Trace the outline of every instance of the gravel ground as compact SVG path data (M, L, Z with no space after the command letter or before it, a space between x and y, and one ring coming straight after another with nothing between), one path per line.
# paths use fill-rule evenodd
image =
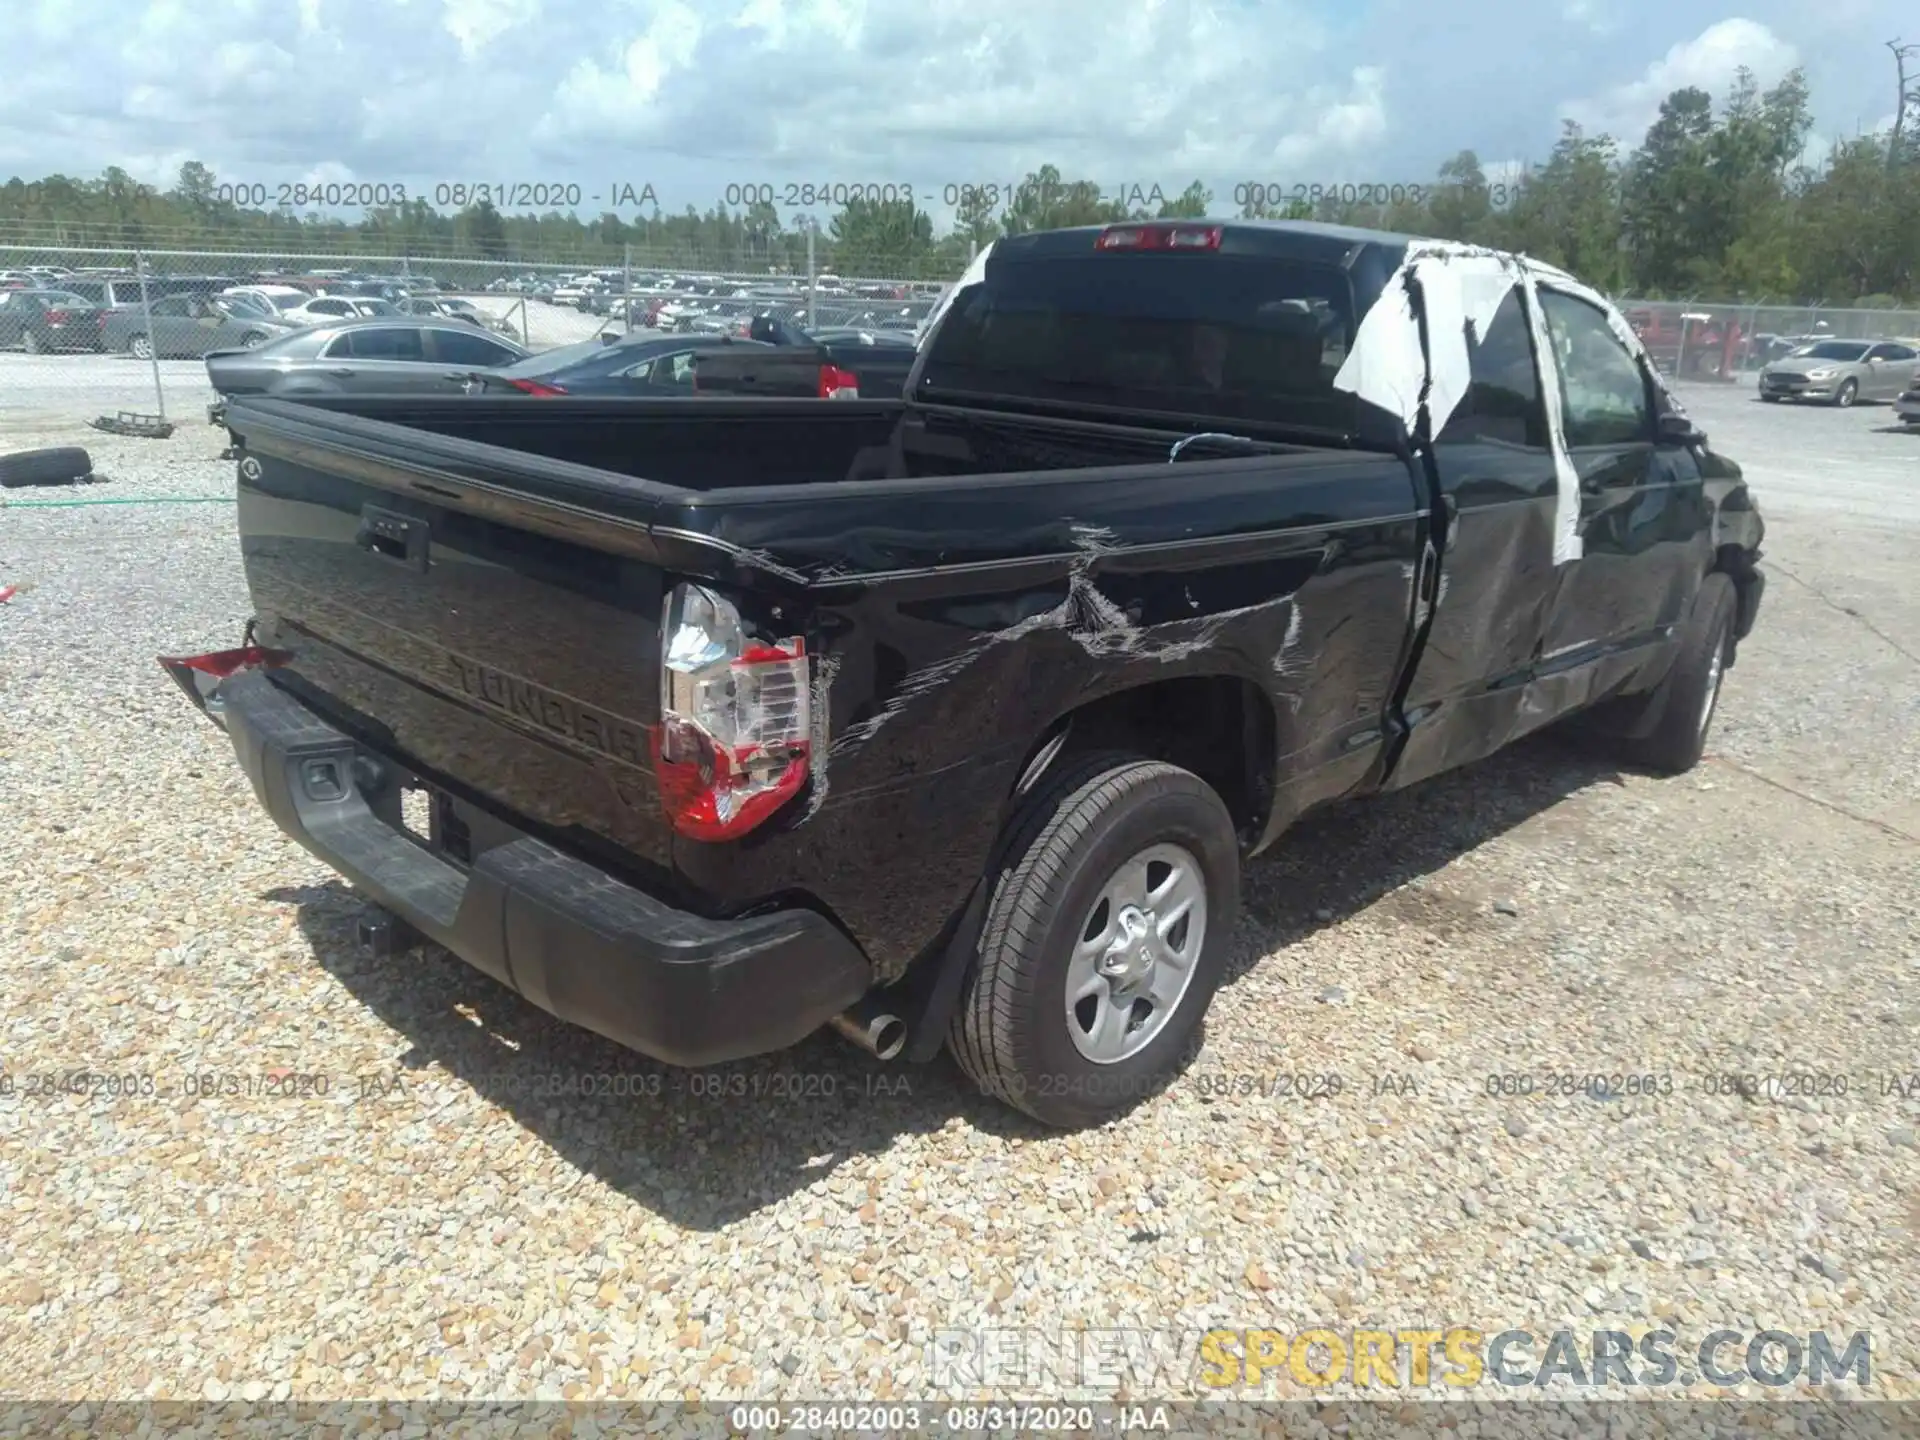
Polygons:
M1770 584L1760 626L1729 677L1708 763L1677 781L1619 773L1544 736L1457 775L1311 823L1251 870L1236 963L1193 1071L1117 1125L1076 1137L1046 1133L974 1096L949 1062L897 1071L822 1037L781 1056L696 1075L663 1069L559 1024L437 950L379 963L352 948L353 897L259 811L218 731L193 716L151 657L236 643L248 607L224 504L6 509L0 523L0 679L0 1066L14 1081L0 1101L0 1397L899 1397L966 1391L928 1348L941 1331L1136 1327L1178 1341L1211 1326L1594 1327L1872 1332L1874 1395L1915 1396L1920 1104L1883 1080L1920 1071L1913 982L1920 967L1920 694L1914 652L1920 437L1885 433L1887 411L1783 412L1710 389L1689 399L1720 447L1751 466L1769 519ZM72 499L232 493L213 429L192 423L169 443L86 435L111 482ZM1547 1072L1667 1076L1674 1093L1606 1101L1546 1094ZM1845 1074L1847 1095L1709 1094L1704 1075ZM135 1077L133 1095L27 1095L28 1077L82 1070ZM1333 1096L1243 1093L1281 1075L1339 1076ZM620 1075L618 1096L547 1093L544 1076ZM1488 1096L1487 1076L1537 1074L1533 1095ZM1144 1393L1196 1393L1191 1366ZM1310 1393L1283 1375L1264 1394ZM267 1076L293 1094L248 1095Z

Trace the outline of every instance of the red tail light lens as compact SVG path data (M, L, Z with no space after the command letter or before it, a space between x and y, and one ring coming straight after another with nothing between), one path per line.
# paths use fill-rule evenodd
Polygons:
M526 379L514 378L505 381L510 387L528 395L543 398L562 396L567 393L564 388Z
M1219 250L1222 240L1224 227L1204 225L1137 224L1106 227L1094 242L1097 250L1120 250L1133 251L1156 250Z
M835 399L858 398L858 383L856 374L831 364L822 364L819 371L818 392L820 398Z
M45 312L47 320L51 323L66 323L71 317L69 311L62 309L50 309Z
M243 670L285 665L293 659L291 652L250 645L236 649L182 657L160 657L159 662L168 669L180 667L223 680Z
M243 671L287 664L294 658L289 652L250 645L238 649L181 657L159 657L159 662L180 689L202 713L224 729L224 702L218 690L222 682Z
M671 594L663 626L662 719L652 736L652 756L664 807L677 835L712 843L736 839L756 829L802 789L811 773L811 672L803 637L771 644L750 640L733 605L705 587L683 584Z

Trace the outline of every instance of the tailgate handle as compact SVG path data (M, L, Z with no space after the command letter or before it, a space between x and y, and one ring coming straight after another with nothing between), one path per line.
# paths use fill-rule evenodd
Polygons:
M362 511L355 541L359 547L424 573L428 570L430 533L427 523L423 520L367 504Z

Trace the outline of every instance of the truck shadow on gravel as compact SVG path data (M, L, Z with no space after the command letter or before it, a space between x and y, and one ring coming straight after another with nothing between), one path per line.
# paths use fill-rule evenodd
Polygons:
M387 1074L357 1080L378 1090L398 1078L396 1121L413 1109L404 1098L431 1086L463 1085L513 1118L575 1167L678 1226L712 1231L819 1182L856 1155L884 1153L901 1137L960 1125L1014 1140L1041 1140L1053 1132L978 1094L945 1054L926 1066L884 1065L828 1031L779 1054L700 1071L669 1068L551 1016L434 945L387 960L364 955L354 941L354 922L365 906L343 882L266 891L263 900L297 906L297 922L321 965L409 1044ZM1414 788L1312 817L1250 867L1227 986L1246 976L1261 959L1342 920L1587 787L1618 780L1618 768L1543 735Z

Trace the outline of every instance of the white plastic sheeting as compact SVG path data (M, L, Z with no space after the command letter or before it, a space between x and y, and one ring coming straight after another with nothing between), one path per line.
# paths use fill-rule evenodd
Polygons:
M922 343L962 291L983 281L989 256L997 242L990 242L977 253L959 279L940 296L916 330L916 343Z
M1538 293L1542 286L1596 306L1627 351L1645 363L1644 350L1636 334L1605 297L1555 267L1520 256L1452 242L1424 241L1410 245L1403 261L1363 320L1334 385L1399 417L1411 433L1418 430L1424 415L1427 436L1438 436L1465 396L1472 379L1467 331L1481 338L1508 292L1518 287L1524 298L1541 379L1557 485L1553 551L1555 565L1581 558L1579 478L1567 447L1559 404L1560 384L1556 352L1545 326ZM1423 352L1414 298L1416 286L1425 312L1428 340Z

